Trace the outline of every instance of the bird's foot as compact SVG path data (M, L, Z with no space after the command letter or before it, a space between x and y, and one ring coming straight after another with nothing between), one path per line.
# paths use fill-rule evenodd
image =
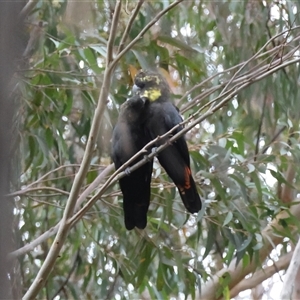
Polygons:
M124 171L124 172L128 177L131 173L130 167L127 167Z
M153 153L157 154L157 147L153 147L151 150L151 153Z

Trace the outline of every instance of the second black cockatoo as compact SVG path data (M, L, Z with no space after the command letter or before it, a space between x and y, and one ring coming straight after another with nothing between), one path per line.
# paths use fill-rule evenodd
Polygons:
M117 169L144 147L149 140L145 133L143 124L145 119L144 100L138 96L134 96L122 104L118 120L113 132L112 141L112 158ZM147 222L147 213L150 201L150 189L153 161L151 160L136 170L129 173L119 181L123 197L123 205L125 224L126 228L130 230L136 227L140 229L145 229ZM134 164L143 158L143 154L130 164L130 166Z

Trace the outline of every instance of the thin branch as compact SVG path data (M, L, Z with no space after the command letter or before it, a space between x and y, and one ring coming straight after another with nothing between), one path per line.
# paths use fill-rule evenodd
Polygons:
M119 19L121 9L122 5L122 1L120 0L118 0L116 4L111 25L109 38L107 46L107 50L106 67L108 67L111 62L113 58L113 47L115 40L116 33Z
M63 190L57 188L51 187L38 187L34 188L26 188L26 189L11 193L6 196L12 197L24 195L31 192L36 191L45 190L58 192L60 194L66 195L68 196L69 194L70 193Z
M229 273L231 279L230 283L229 288L232 288L236 286L243 280L244 280L245 276L255 271L257 266L255 260L252 260L246 267L241 260L237 265L236 259L233 259L228 267L226 267L218 271L205 285L202 289L201 299L212 300L216 300L215 293L220 286L219 279L225 274ZM283 240L283 236L273 234L274 230L277 231L288 230L282 227L282 220L289 218L291 214L297 218L300 218L300 204L296 204L291 207L290 210L280 212L275 219L270 222L261 232L264 242L263 247L258 251L259 257L259 261L263 262L269 254L273 247L279 244ZM297 227L290 225L291 234L297 231Z
M111 67L114 68L121 58L136 44L151 27L163 16L169 11L183 1L184 0L178 0L176 1L175 1L159 13L151 20L131 42L115 57L113 63L112 61Z
M75 212L78 211L82 203L85 201L89 194L93 192L101 183L108 175L110 173L114 170L114 166L115 165L111 164L107 166L95 179L82 193L78 199L76 204L75 211Z
M38 1L36 0L29 0L26 4L22 10L19 15L19 18L21 21L25 20L25 19L30 13L33 9Z
M235 74L236 79L231 78L230 80L210 89L210 91L206 90L201 94L188 103L183 107L182 112L184 112L200 102L199 99L201 100L215 92L221 87L226 86L220 94L221 97L230 84L237 83L244 80L247 80L247 76L254 75L255 68L261 73L261 68L257 69L262 62L260 63L243 74L238 76L237 75L244 67L246 65L255 58L257 59L271 54L275 55L278 51L283 45L279 45L271 49L257 55L257 53L245 62L239 64L223 71L213 75L202 82L196 85L189 90L183 95L179 101L180 102L189 94L196 89L200 87L205 83L210 81L214 78L219 76L230 72L238 67L240 68ZM300 28L300 26L296 26L278 34L272 39L277 38L282 35L289 31L293 31ZM277 59L277 63L281 63L280 59L284 60L288 58L288 55L293 55L298 48L299 50L299 46L293 50L283 57L278 60ZM287 47L296 41L300 37L296 37L288 43L284 45L284 47ZM269 41L257 52L262 52L262 50L271 42ZM265 65L263 69L268 70L268 65ZM270 58L270 55L264 59L266 60Z
M255 151L254 160L255 162L259 151L259 145L261 134L263 123L265 111L266 106L267 96L265 95L263 103L263 105L260 121L258 128L256 144Z
M50 171L42 176L37 180L29 184L28 184L26 188L29 188L34 185L39 183L44 179L53 173L65 168L72 167L80 167L80 165L78 164L70 164L68 165L63 165L55 169Z
M275 141L276 141L279 136L287 127L285 126L283 126L273 137L269 143L265 146L262 152L262 154L265 154L269 148L273 143Z
M67 276L59 288L54 294L51 298L51 300L53 300L63 289L67 284L68 283L70 278L72 274L75 270L79 263L80 256L79 255L80 251L80 247L78 250L71 268Z
M278 261L271 266L269 266L252 274L251 278L245 279L240 282L230 290L230 297L232 298L236 297L239 293L248 289L251 289L255 287L281 270L285 270L288 266L292 257L293 253L294 252L289 252L289 253L281 257ZM285 298L280 298L283 299Z
M37 238L33 241L18 249L12 252L8 255L8 259L14 259L23 255L24 255L29 252L34 250L35 247L42 243L57 232L61 222L60 222L42 234Z
M224 89L221 93L222 94L232 82L239 73L243 70L245 66L255 59L265 48L277 38L283 35L288 32L291 32L291 28L290 28L286 30L282 32L281 32L273 37L267 41L261 49L253 56L244 63L241 67L232 77L227 84ZM294 27L293 30L295 29Z
M34 248L46 240L50 237L57 233L60 223L59 221L59 223L45 232L40 236L28 244L12 252L8 255L8 259L13 259L21 256L24 255L29 252L34 250ZM104 169L79 197L76 204L75 211L77 211L86 198L101 182L113 169L114 168L113 164L111 164Z
M295 250L294 248L294 253L289 265L289 266L284 278L284 281L280 297L280 299L292 299L292 294L293 296L294 289L296 282L295 280L300 267L300 238L297 243Z
M145 0L139 0L128 22L124 32L121 39L117 53L119 53L123 50L126 40L131 29L133 23L139 11Z

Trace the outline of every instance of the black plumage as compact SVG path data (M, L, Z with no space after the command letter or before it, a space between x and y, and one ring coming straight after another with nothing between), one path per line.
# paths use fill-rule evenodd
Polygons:
M137 96L136 96L129 99L122 105L116 126L114 128L112 140L112 156L116 169L117 169L144 147L148 140L148 138L145 134L143 125L144 119L144 100ZM123 194L123 204L125 224L126 227L129 231L135 227L142 229L146 228L147 220L147 213L150 201L150 187L153 161L149 161L138 169L130 173L126 176L120 179L119 183ZM133 161L130 165L134 164L143 158L143 154Z
M135 77L133 90L138 96L146 102L143 111L145 121L145 131L147 136L146 140L151 140L166 133L175 126L183 121L176 107L170 101L170 94L168 85L159 74L147 71L141 71ZM182 136L158 154L158 160L177 187L183 202L187 210L192 213L198 212L202 206L201 200L197 191L196 185L191 173L190 164L190 159L187 144L183 135ZM169 140L169 136L157 141L156 146L160 146ZM179 126L173 133L174 134L182 130L183 126Z

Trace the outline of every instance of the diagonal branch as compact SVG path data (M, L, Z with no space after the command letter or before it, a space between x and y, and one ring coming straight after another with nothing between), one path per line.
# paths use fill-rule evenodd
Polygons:
M145 0L139 0L128 22L124 32L121 39L120 45L119 45L117 53L120 53L124 48L126 40L131 29L133 23L139 11Z
M230 290L230 297L232 298L237 296L240 292L256 287L256 286L272 276L276 273L281 270L285 270L288 266L290 263L293 253L293 251L279 258L279 260L275 262L272 266L267 266L267 267L256 272L249 278L243 280L235 286Z
M294 253L291 260L287 271L285 275L284 281L280 297L280 299L292 299L292 297L296 283L296 277L300 267L300 238L297 243L295 250L294 248Z
M151 27L163 16L169 11L183 1L184 0L179 0L175 1L159 13L151 20L131 42L117 55L111 65L112 68L114 68L121 58L136 44Z
M220 287L219 280L224 275L229 273L230 279L229 289L232 289L240 283L245 277L247 275L254 272L257 266L255 260L254 260L246 266L244 266L242 260L237 264L236 258L230 262L229 266L224 268L216 273L205 285L202 289L201 299L212 300L216 299L215 293L218 289ZM282 211L273 221L269 223L261 233L264 241L264 245L259 251L259 259L262 263L269 254L271 250L283 240L283 237L275 234L273 234L274 230L279 231L288 230L281 225L283 220L291 215L295 216L296 218L300 218L300 203L292 206L290 210L286 211ZM298 230L294 226L290 226L291 234Z
M107 52L106 67L108 67L111 62L113 58L113 48L116 34L117 28L118 23L122 4L121 0L117 1L117 2L113 16L110 32L109 39L107 45Z

